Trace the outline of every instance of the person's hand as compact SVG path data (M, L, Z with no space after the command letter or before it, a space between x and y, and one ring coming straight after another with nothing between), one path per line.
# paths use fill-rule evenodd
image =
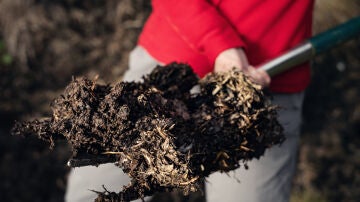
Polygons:
M270 76L263 70L254 68L253 66L249 65L247 58L243 49L239 48L232 48L224 51L219 54L215 60L214 69L215 72L220 72L229 71L233 69L234 67L242 71L246 75L254 82L261 85L262 87L266 87L270 85L271 80Z

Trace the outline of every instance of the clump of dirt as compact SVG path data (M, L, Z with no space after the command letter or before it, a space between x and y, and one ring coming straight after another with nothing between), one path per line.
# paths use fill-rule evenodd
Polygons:
M72 147L74 159L92 156L108 159L108 162L116 162L119 167L132 178L132 182L119 193L111 193L107 191L100 193L97 201L126 201L144 197L155 193L179 189L187 193L198 189L203 178L216 171L229 171L239 167L242 160L243 164L253 158L259 158L267 148L280 143L284 140L281 127L276 118L276 107L271 105L268 99L261 90L260 86L254 84L240 72L233 72L210 74L200 81L188 65L173 63L164 67L160 66L156 67L154 71L145 77L143 83L129 82L121 82L112 86L98 84L94 81L83 78L73 80L66 88L62 96L55 100L52 104L53 117L17 124L12 133L20 135L36 134L40 138L49 142L53 146L56 139L66 139ZM191 90L196 84L200 84L200 92L191 95ZM91 164L98 165L98 161L94 160Z
M200 94L196 99L196 108L192 114L199 133L194 138L195 144L192 152L195 154L200 154L201 161L191 161L199 164L193 166L198 168L207 175L216 170L227 171L234 170L240 166L239 160L243 161L245 166L247 161L253 158L258 158L264 153L265 149L284 141L283 130L276 118L277 114L277 107L271 105L270 100L263 92L260 86L253 83L240 71L232 71L223 73L212 73L208 75L200 81ZM202 142L207 145L205 147ZM206 162L212 162L211 164Z

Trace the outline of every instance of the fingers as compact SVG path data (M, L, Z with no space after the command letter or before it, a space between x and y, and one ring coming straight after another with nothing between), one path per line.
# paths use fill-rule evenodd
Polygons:
M261 69L256 69L256 71L257 71L260 76L261 74L261 79L263 82L262 86L264 87L268 87L269 86L271 82L271 78L267 72Z
M244 70L244 74L248 76L253 82L258 84L262 86L263 87L268 87L270 85L271 79L269 75L263 70L254 68L253 66L249 66L245 69Z
M248 76L253 82L258 84L262 86L263 87L268 87L271 81L271 79L269 75L263 70L254 68L253 66L249 65L249 63L245 54L244 50L241 48L231 48L224 51L219 54L215 61L214 67L214 71L217 72L231 71L234 67L244 72L244 74Z
M245 68L249 65L246 56L244 52L241 48L231 48L226 50L225 50L218 55L215 61L214 67L214 71L217 72L222 72L231 70L235 67L241 70L241 69Z

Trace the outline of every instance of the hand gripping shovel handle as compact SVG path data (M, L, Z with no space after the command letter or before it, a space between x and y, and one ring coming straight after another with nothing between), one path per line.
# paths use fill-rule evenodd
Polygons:
M359 35L360 31L360 16L345 23L325 32L311 38L304 42L300 45L277 57L262 65L258 68L264 69L270 76L274 76L287 70L293 67L309 60L318 54L324 52L333 47L339 44ZM78 167L90 165L106 163L111 162L115 162L115 160L107 157L89 157L91 158L70 159L68 162L68 166L73 167Z
M359 36L360 32L360 17L356 17L336 27L324 32L317 35L307 40L301 44L279 56L259 66L259 68L264 70L272 77L281 73L295 66L303 63L309 60L315 56L328 50L352 38Z

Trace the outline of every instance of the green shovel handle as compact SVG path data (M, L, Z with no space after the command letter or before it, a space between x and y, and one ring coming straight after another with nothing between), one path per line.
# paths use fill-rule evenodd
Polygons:
M277 57L259 66L259 67L267 72L270 76L274 76L279 74L295 66L303 63L309 60L315 56L328 50L352 38L359 36L360 32L360 17L356 17L336 27L312 37L296 47Z

